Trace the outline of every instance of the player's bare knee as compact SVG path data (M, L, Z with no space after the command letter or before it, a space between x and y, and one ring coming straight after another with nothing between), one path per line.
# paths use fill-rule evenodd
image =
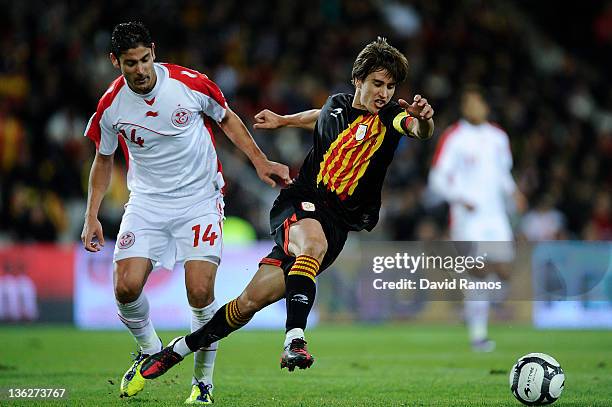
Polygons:
M187 292L188 301L191 307L198 308L203 308L212 303L214 299L214 291L212 285L201 284L197 287L190 287Z
M327 241L324 237L318 236L313 236L313 237L306 239L303 245L300 249L300 255L306 255L314 258L321 262L326 254L328 247Z
M131 283L129 280L118 280L116 283L114 288L116 300L120 303L125 304L135 301L140 295L142 291L142 287L138 284Z

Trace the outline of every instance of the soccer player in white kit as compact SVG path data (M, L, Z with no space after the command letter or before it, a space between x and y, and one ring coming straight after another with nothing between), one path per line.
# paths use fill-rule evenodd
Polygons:
M85 134L95 142L97 151L90 173L86 216L81 237L86 250L97 253L104 244L103 230L97 218L99 208L110 181L114 152L120 143L128 163L127 179L130 195L122 220L114 252L114 288L119 317L131 332L140 347L140 351L123 378L120 391L122 396L131 396L142 390L145 382L138 370L145 357L162 349L162 344L149 317L149 303L142 289L155 263L173 269L175 262L184 262L187 297L192 310L192 330L196 330L207 322L218 308L214 298L214 281L222 250L223 190L224 182L215 149L211 125L214 121L238 148L248 156L262 180L274 187L276 183L273 177L283 183L291 182L287 166L268 160L256 144L240 118L229 108L221 91L207 76L194 70L175 65L155 62L155 47L147 29L142 23L130 22L117 25L112 32L110 58L114 67L121 70L122 75L113 82L100 100L96 111L88 123ZM195 353L192 392L186 403L212 403L212 378L216 349L214 345Z
M499 127L487 121L489 108L480 89L469 85L463 93L461 100L462 119L449 127L442 135L435 152L429 179L430 188L446 200L450 207L450 240L475 242L474 249L479 256L486 252L484 272L497 274L501 280L509 279L510 265L514 258L513 235L507 210L509 197L514 197L517 210L522 211L526 207L525 199L518 189L511 173L512 157L507 134ZM488 338L487 330L489 306L489 293L485 290L465 292L465 314L473 350L478 351L492 351L496 344ZM472 278L487 278L487 275L473 275ZM485 243L481 242L507 242L503 243Z

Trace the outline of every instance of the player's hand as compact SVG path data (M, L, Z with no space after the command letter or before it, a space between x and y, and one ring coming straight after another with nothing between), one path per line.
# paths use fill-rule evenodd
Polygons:
M280 127L284 127L285 125L283 122L283 117L267 109L261 111L254 116L255 121L254 128L257 129L276 129Z
M266 160L261 163L255 166L257 173L261 180L267 184L272 187L276 186L278 181L282 186L286 186L292 183L289 173L289 169L288 166L270 160Z
M463 205L465 209L466 209L470 212L472 212L476 209L474 205L468 202L464 201L461 204Z
M416 118L420 120L428 120L432 118L434 114L434 110L424 97L418 94L414 96L412 104L403 99L399 99L398 102L401 107L405 109L407 113Z
M93 218L87 217L84 223L83 229L81 235L81 239L86 250L92 252L97 252L101 250L105 243L103 235L102 226L97 218ZM93 241L95 237L97 241Z

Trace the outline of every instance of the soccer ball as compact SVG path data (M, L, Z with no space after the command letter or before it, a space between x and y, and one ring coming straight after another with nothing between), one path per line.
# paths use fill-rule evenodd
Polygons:
M564 387L565 379L564 372L559 363L552 357L543 353L530 353L518 359L517 363L511 368L509 379L510 389L513 395L522 403L528 405L545 405L553 403L559 398Z

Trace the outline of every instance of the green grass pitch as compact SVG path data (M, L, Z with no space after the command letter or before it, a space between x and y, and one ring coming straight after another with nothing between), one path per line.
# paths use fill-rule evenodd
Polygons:
M529 352L546 352L558 359L566 373L566 388L556 406L612 406L612 331L584 331L538 330L521 326L493 326L490 334L497 342L497 350L489 354L473 354L467 345L465 328L458 326L412 325L413 324L324 326L308 331L309 348L317 358L312 369L290 373L278 367L283 336L282 332L243 331L235 333L221 343L215 371L215 405L226 406L521 406L508 391L508 372L517 358ZM191 356L163 377L148 382L143 392L131 399L119 399L118 388L121 376L130 364L129 354L135 347L127 332L80 331L70 327L4 327L0 328L0 388L23 387L67 388L68 399L55 402L0 400L0 405L67 405L100 406L181 405L189 392L192 362ZM179 333L161 332L165 343Z

